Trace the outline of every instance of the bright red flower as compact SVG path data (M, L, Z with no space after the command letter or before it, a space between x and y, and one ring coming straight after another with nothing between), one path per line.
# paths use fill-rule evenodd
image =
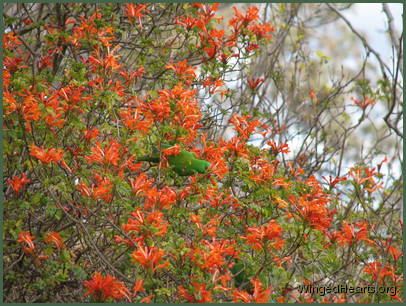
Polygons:
M3 93L3 103L5 107L5 115L8 115L12 113L18 109L18 103L14 97L15 96L11 93L6 91L6 92ZM3 72L6 73L6 71Z
M105 200L103 201L108 202L111 200L112 196L111 192L113 187L111 181L106 177L103 178L98 175L95 175L94 177L98 184L92 184L91 188L89 188L86 184L82 183L78 185L77 186L76 188L80 191L82 195L90 197L92 197L97 200Z
M191 258L194 263L202 269L204 269L212 273L222 268L226 262L226 257L230 256L237 257L237 252L235 248L235 240L227 240L217 241L215 237L213 237L211 242L207 240L201 240L200 243L201 247L197 247L192 250L186 255Z
M244 15L234 6L233 8L235 17L232 18L229 23L230 26L234 26L236 24L240 22L244 25L248 25L249 23L258 19L259 18L258 14L259 10L257 7L253 6L249 7Z
M275 141L273 140L271 140L266 143L271 147L274 154L283 153L289 153L290 151L290 150L287 143L277 146Z
M199 21L198 18L194 18L189 16L180 16L182 17L178 17L175 19L175 23L183 26L187 29L191 29L193 26L197 25Z
M101 199L105 201L105 202L109 202L110 201L112 196L111 193L113 187L111 181L107 178L106 177L102 178L95 176L97 181L98 181L98 185L92 185L92 196L96 199Z

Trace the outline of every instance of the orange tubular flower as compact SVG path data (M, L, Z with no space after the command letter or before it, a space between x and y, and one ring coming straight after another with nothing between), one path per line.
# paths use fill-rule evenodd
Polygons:
M364 222L358 222L354 224L350 224L350 225L345 223L343 224L341 232L336 232L335 237L336 235L336 240L338 241L341 246L347 245L358 242L359 241L365 241L372 245L375 243L372 240L368 239L368 227L366 223Z
M99 142L96 142L95 146L91 148L92 155L86 157L89 163L99 163L104 165L108 165L110 164L116 166L117 166L119 161L120 161L120 154L119 149L120 151L121 146L116 140L112 140L109 144L105 149L102 149Z
M382 264L382 263L378 261L374 261L366 264L364 270L364 272L370 274L375 281L378 280L380 284L381 283L383 282L385 277L390 277L396 283L397 277L394 272L394 268L391 266Z
M187 64L187 60L185 59L184 61L176 63L172 63L165 66L166 69L170 69L174 71L184 82L185 80L185 84L190 85L192 82L196 77L196 73L194 72L196 68Z
M36 157L36 158L45 163L49 163L53 162L57 163L63 159L64 153L62 149L61 148L57 149L53 148L45 149L41 147L37 147L33 144L30 148L30 156Z
M399 251L396 247L392 246L388 246L386 250L387 250L387 251L392 257L396 262L400 257L404 256L403 255L403 252Z
M65 247L61 237L59 233L55 232L50 232L44 240L47 243L54 243L58 250L60 250Z
M246 239L248 244L252 245L254 249L263 249L265 240L263 239L270 240L274 240L273 246L280 248L283 246L283 240L281 240L282 234L282 228L274 219L267 224L261 227L255 227L247 228L247 235L241 238Z
M373 105L375 104L376 100L377 99L369 99L366 95L364 99L360 101L356 99L353 97L351 97L351 99L355 104L356 105L362 109L365 110L368 106Z
M135 296L138 292L145 291L144 286L143 288L144 284L143 279L141 279L136 281L133 287L133 295Z
M145 248L142 244L138 243L138 248L137 250L133 252L132 256L135 261L139 263L145 268L150 270L154 272L159 269L163 269L169 265L168 261L161 263L165 254L164 251L156 247L151 247L145 246Z
M264 82L264 78L260 78L256 79L248 79L248 82L247 80L249 87L253 90L255 90L260 84Z
M234 297L234 298L233 302L254 303L268 303L270 299L271 289L271 287L269 287L265 291L262 284L257 278L253 280L250 280L254 287L254 291L252 295L251 295L245 291L242 291L235 289L233 293Z
M252 117L248 115L246 116L240 116L237 114L233 114L229 121L231 123L234 125L234 130L238 132L241 137L245 140L248 140L251 135L255 130L256 128L262 124L259 120L255 120L247 121Z
M15 192L19 192L23 187L24 184L31 182L32 181L28 179L26 174L24 173L21 178L17 176L13 176L13 180L9 179L8 178L7 182L12 188Z
M138 207L135 212L132 213L130 218L128 218L128 224L122 224L124 231L128 233L132 231L138 233L144 230L148 230L150 226L159 231L154 235L162 236L166 233L168 224L164 219L163 221L164 214L160 211L156 211L146 214L144 214ZM149 234L153 234L152 230Z
M20 232L19 237L16 242L25 243L29 246L27 247L23 246L23 249L25 253L33 254L35 249L35 246L33 240L33 239L37 238L35 236L31 236L29 232L27 231L23 231L25 232Z
M147 14L149 11L147 8L148 4L136 4L138 5L130 4L125 4L125 14L130 21L133 22L134 19L137 18L139 22L140 27L143 28L142 22L142 18L145 14L144 15L144 10Z
M148 178L147 174L144 172L142 172L135 180L131 179L130 180L130 185L135 195L144 194L148 191L150 186L153 184L153 180Z
M114 277L110 275L103 277L100 272L96 272L90 281L84 281L84 284L87 289L87 291L83 294L87 295L91 294L91 295L95 296L98 301L105 301L111 297L117 300L122 299L120 298L126 297L130 303L131 302L130 293L129 291L123 283L119 281Z

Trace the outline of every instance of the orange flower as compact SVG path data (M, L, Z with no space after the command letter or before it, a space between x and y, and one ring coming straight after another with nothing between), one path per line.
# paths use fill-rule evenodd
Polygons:
M169 261L162 262L164 254L165 255L164 251L154 246L150 247L146 246L142 246L142 244L138 243L138 249L132 253L132 256L135 261L139 263L145 268L150 270L154 272L159 269L163 269L169 265Z
M233 114L233 115L230 120L228 121L234 125L234 128L240 135L244 140L248 140L252 133L254 132L257 127L261 125L261 123L259 120L255 120L247 121L252 117L248 115L244 116L240 116L237 114Z
M277 146L275 141L273 140L271 140L266 143L271 147L273 154L284 153L289 153L290 151L288 144L282 144L278 146Z
M93 176L98 183L98 185L92 184L91 188L89 188L86 184L82 183L78 185L77 186L76 188L80 191L82 195L90 197L92 197L97 200L101 199L105 201L105 202L109 202L112 196L111 191L113 187L110 180L109 179L105 177L103 178L98 175Z
M166 69L172 69L176 74L180 76L181 79L185 81L185 84L190 85L192 81L196 78L195 70L196 68L187 64L187 60L185 59L184 61L176 63L171 63L165 66Z
M160 190L159 193L159 203L160 208L168 208L172 205L176 203L177 198L177 194L175 190L172 188L168 186L166 186Z
M271 287L269 287L265 290L263 287L262 283L260 282L258 278L257 278L253 280L250 280L254 287L254 291L252 295L248 294L246 291L242 291L235 289L233 293L234 297L233 302L254 303L269 303L271 291Z
M92 185L92 194L95 199L101 199L105 201L105 202L109 202L112 196L111 191L113 187L110 180L107 178L102 178L98 176L95 176L96 180L98 181L99 185Z
M248 30L249 30L256 35L259 39L263 38L268 39L272 37L272 36L271 32L275 31L275 27L271 26L269 22L262 24L255 22L252 25L248 26Z
M326 204L330 201L325 194L320 191L316 188L312 193L306 194L298 198L292 195L288 195L289 201L294 208L298 211L300 216L314 228L323 231L330 227L331 222L332 218L332 213L326 208Z
M257 7L253 6L248 8L245 15L243 15L234 5L233 8L235 17L232 18L229 23L230 26L235 26L236 24L241 22L243 25L247 25L251 22L256 20L259 18L258 14L259 10Z
M148 4L136 4L138 5L130 4L125 4L125 14L130 21L131 22L133 22L134 19L137 18L142 29L143 27L142 22L142 18L144 15L144 10L145 12L149 12L147 9Z
M61 148L55 149L57 148L53 148L45 149L41 147L36 147L33 143L30 148L30 156L36 157L38 159L45 163L49 163L53 162L57 163L63 161L64 152Z
M13 95L9 92L4 92L3 95L3 103L5 107L5 115L7 115L13 112L18 109L18 104ZM6 74L6 71L3 72Z
M226 262L226 257L231 256L236 256L237 252L235 249L235 240L228 240L216 241L216 237L213 237L211 242L207 240L201 240L200 244L202 247L198 247L193 249L189 252L187 256L192 259L193 262L202 269L209 271L210 273L214 273L222 267Z
M387 239L389 240L384 241L384 245L386 246L386 250L392 257L396 262L400 257L404 256L403 255L403 252L397 249L395 246L391 245L392 241L392 239Z
M358 100L353 97L351 97L351 100L358 106L364 110L369 106L375 104L376 100L377 99L369 99L368 96L365 96L363 100L361 101Z
M287 189L290 185L290 183L285 181L287 180L284 178L278 178L280 179L276 179L271 183L274 185L284 187L282 188Z
M190 221L196 225L199 229L202 229L201 218L200 216L192 213L190 213Z
M144 172L142 172L137 178L135 181L132 179L130 179L130 183L132 190L134 193L136 195L147 192L149 188L153 183L153 180L148 178L147 174Z
M368 231L367 224L364 222L358 222L354 224L348 224L344 223L342 227L342 231L341 232L337 232L335 233L336 239L342 247L343 245L355 243L359 241L365 241L369 243L370 244L374 244L373 240L368 239Z
M134 285L133 288L133 295L135 296L138 292L145 291L144 286L143 288L144 283L142 279L141 280L137 280Z
M180 17L176 17L175 22L176 24L184 26L186 29L190 29L198 23L198 18L194 18L189 16L182 16Z
M89 129L85 129L84 132L83 136L86 140L86 141L90 142L90 140L97 137L100 133L99 129L95 128L91 128Z
M55 232L50 232L44 240L47 243L51 243L55 244L56 248L60 250L65 247L61 237L59 233Z
M26 173L24 173L20 179L18 176L13 176L13 180L9 179L7 179L7 182L12 188L15 192L19 192L23 187L24 184L31 182L32 181L28 179Z
M94 145L91 149L92 155L86 157L89 163L95 163L95 162L106 165L112 164L111 165L117 166L119 161L120 161L120 150L121 146L117 141L113 139L105 149L102 149L99 142L96 142L95 147Z
M87 289L87 291L83 294L87 295L91 294L91 295L95 296L97 301L106 301L110 297L114 298L114 299L118 300L124 297L126 297L131 303L130 292L123 283L119 281L114 277L110 275L103 277L100 272L96 272L90 281L84 281L84 284Z
M373 261L375 262L366 263L364 270L365 273L371 274L371 275L374 281L379 280L379 283L382 283L385 277L390 277L395 283L397 279L397 278L394 272L394 268L391 266L385 265L378 261Z
M255 79L248 79L248 82L247 80L249 87L253 90L255 90L260 84L264 82L264 78L259 78Z
M137 234L142 231L146 231L150 234L153 234L158 236L162 236L166 233L168 224L164 219L163 221L164 214L160 211L156 211L145 214L142 212L140 208L137 208L135 212L131 213L131 217L127 219L129 220L127 224L122 224L123 229L127 232L133 231ZM153 231L151 231L150 227L152 227ZM158 232L155 231L158 230Z
M333 180L331 175L329 175L329 179L327 180L324 176L322 177L324 181L326 181L329 185L330 189L332 188L341 181L343 181L347 180L347 177L346 176L342 177L337 177Z
M20 232L19 237L19 239L17 239L17 242L23 243L23 242L27 244L30 251L34 251L35 247L33 240L33 239L37 238L35 236L31 236L29 232L27 231L23 231L25 232Z
M197 291L197 294L198 298L194 301L197 303L208 303L212 302L212 298L211 293L210 291L206 290L206 286L205 284L201 284L197 282L194 282L192 283L195 290Z
M279 242L279 246L278 244L274 245L280 248L283 246L283 240L281 240L282 234L282 228L274 219L267 224L259 228L255 226L246 228L247 234L246 236L242 236L243 239L246 239L248 244L252 245L254 249L263 249L266 241L271 240L275 240L275 242Z
M167 98L165 97L160 97L160 98L153 100L150 104L146 105L145 106L145 107L157 121L162 122L170 116L171 110L170 104Z
M208 303L212 302L212 297L211 292L206 289L206 285L205 284L201 284L195 281L192 282L193 287L190 291L194 292L192 294L182 286L178 286L178 294L188 303Z
M130 106L125 110L121 111L119 115L123 121L124 124L128 129L141 131L143 134L147 134L149 131L150 126L153 124L153 120L150 118L146 118L144 114L143 113L139 111L139 108L135 108L135 109Z

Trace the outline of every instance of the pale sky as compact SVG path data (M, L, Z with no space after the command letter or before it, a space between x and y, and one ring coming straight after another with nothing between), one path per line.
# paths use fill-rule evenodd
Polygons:
M351 22L354 28L358 31L366 33L368 36L368 41L374 49L380 53L384 61L391 61L392 51L388 42L386 33L387 25L386 17L382 10L382 3L357 3L355 6L347 11L342 12ZM401 34L403 27L402 17L403 9L403 4L399 3L387 3L393 16L394 20L395 29Z

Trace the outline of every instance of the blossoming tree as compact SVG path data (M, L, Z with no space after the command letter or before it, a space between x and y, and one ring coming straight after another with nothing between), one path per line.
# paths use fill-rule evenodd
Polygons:
M382 164L355 166L346 174L317 179L315 174L289 159L290 146L278 138L284 129L265 124L260 115L244 108L231 79L236 78L253 99L259 99L258 90L268 78L244 78L244 72L265 46L274 44L272 35L279 25L261 21L259 10L254 5L245 10L234 8L225 29L216 4L20 4L21 10L5 16L3 73L4 187L4 292L6 301L23 302L289 302L389 301L401 299L402 278L401 225L400 216L384 202L391 189L383 186L385 179L380 171ZM299 284L323 285L328 282L345 283L355 286L395 286L397 294L339 294L322 297L297 291ZM210 163L207 171L180 176L168 162L172 155L177 156L183 149ZM216 131L226 125L233 130L228 139L220 137ZM254 136L265 140L264 146L253 145ZM139 157L154 155L160 156L154 163ZM355 102L366 109L372 101ZM226 113L230 120L219 120Z

